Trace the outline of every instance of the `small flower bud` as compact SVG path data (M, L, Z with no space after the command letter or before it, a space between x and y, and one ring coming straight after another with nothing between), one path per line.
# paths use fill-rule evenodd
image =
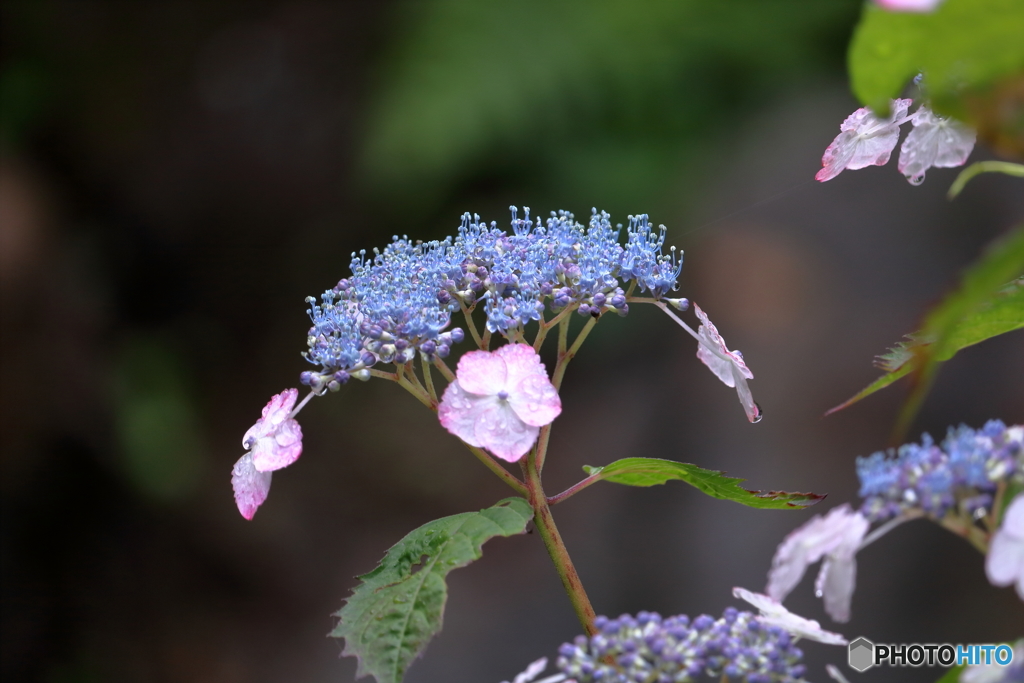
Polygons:
M686 311L689 307L690 303L687 298L681 298L675 299L669 298L665 298L664 301L674 308L680 311Z

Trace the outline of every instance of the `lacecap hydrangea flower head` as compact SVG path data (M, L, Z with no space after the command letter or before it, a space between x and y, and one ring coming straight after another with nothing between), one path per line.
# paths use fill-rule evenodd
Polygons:
M646 215L630 216L627 225L613 225L608 214L592 210L587 226L577 223L573 214L560 210L541 222L512 206L510 230L465 213L455 236L424 243L397 236L383 249L351 254L351 274L316 298L308 297L310 324L304 358L317 368L299 375L311 393L295 408L297 390L291 389L273 398L260 421L246 434L245 447L254 449L237 463L232 479L242 515L250 519L269 491L270 472L293 462L301 451L301 432L294 418L311 396L338 390L352 378L364 381L376 376L397 382L438 413L442 426L467 444L510 463L521 459L537 442L539 431L560 414L559 377L550 377L538 354L547 332L557 327L563 345L570 313L588 320L571 348L561 348L560 364L573 356L594 323L607 314L627 315L631 303L654 304L666 312L698 342L698 356L725 385L735 388L749 421L758 422L762 416L746 382L754 377L739 351L731 350L701 308L695 307L700 324L696 332L671 310L687 311L689 301L668 296L677 289L683 254L665 246L666 228L653 228ZM460 344L470 341L478 347L463 354L453 374L444 361ZM432 368L450 382L442 393L433 387ZM532 343L526 342L526 328L534 323L538 331ZM485 314L481 330L471 315L478 308ZM456 314L465 317L465 328L453 325ZM491 349L498 339L506 344Z

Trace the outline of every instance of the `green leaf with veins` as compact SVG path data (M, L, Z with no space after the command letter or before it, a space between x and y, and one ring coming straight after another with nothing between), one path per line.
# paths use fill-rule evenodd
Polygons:
M341 619L330 636L346 639L344 654L358 657L357 678L371 673L379 683L399 683L412 661L424 651L431 638L441 630L447 591L445 579L449 572L480 558L482 544L493 537L523 533L534 512L523 498L509 498L481 511L458 514L432 521L411 532L390 549L376 569L360 577L361 582L342 608L334 615Z
M924 326L878 358L875 365L889 372L843 403L829 410L826 414L838 411L887 386L911 372L926 372L937 364L951 358L962 349L1002 334L1024 328L1024 266L1024 224L991 245L983 256L965 272L960 287L949 295L927 315Z
M757 491L745 489L739 485L744 479L726 476L723 472L705 469L691 464L651 458L626 458L614 462L604 467L584 467L585 472L591 476L597 475L601 480L632 486L644 487L663 484L671 480L679 480L690 484L711 497L735 502L759 509L801 509L819 502L825 495L810 493L792 493L780 491Z

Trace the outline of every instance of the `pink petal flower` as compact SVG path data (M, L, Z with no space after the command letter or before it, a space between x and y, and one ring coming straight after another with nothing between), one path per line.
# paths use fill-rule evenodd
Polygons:
M257 509L266 499L269 492L272 476L272 472L260 472L254 466L252 453L246 453L233 465L231 481L237 507L244 518L248 520L252 519Z
M438 410L440 422L448 431L472 446L485 448L501 459L511 462L517 462L535 443L540 427L552 422L561 411L560 397L550 381L537 353L527 344L508 344L494 352L482 351L469 352L460 359L455 380L447 387Z
M730 351L717 329L700 307L694 304L694 310L701 323L697 333L700 340L697 351L697 357L727 386L736 388L738 397L750 422L758 422L761 418L761 410L754 401L746 381L753 378L753 374L746 365L742 355L739 351Z
M848 645L847 639L840 634L824 630L816 620L807 619L792 613L779 602L766 595L755 593L740 587L736 587L732 590L734 596L751 604L761 612L761 621L767 624L781 628L795 636L827 644L840 645Z
M898 12L918 12L925 13L933 11L944 0L875 0L876 4L886 10Z
M849 619L850 603L855 586L856 569L855 555L869 527L869 522L861 513L853 511L845 504L831 510L825 517L817 515L790 534L779 546L774 557L766 593L774 599L781 602L801 580L808 566L824 558L816 583L816 593L824 598L826 611L835 621L844 622Z
M923 182L927 169L934 166L944 168L960 166L964 164L972 151L976 140L976 134L974 130L954 119L939 117L922 105L911 118L914 127L902 144L898 164L899 171L905 175L911 184L918 185Z
M996 586L1007 586L1014 584L1019 597L1024 601L1024 494L1018 494L1005 511L1001 526L992 537L986 560L986 574L990 582Z
M246 433L243 438L243 448L251 449L253 466L260 472L268 472L283 468L298 459L302 451L302 435L301 428L296 420L289 417L297 399L298 391L294 388L290 388L273 397L263 409L262 416Z
M887 119L880 119L868 108L861 108L850 115L841 125L841 132L826 149L822 159L823 168L815 175L816 180L823 182L833 178L846 169L854 170L873 165L885 165L889 160L892 151L898 142L900 127L906 120L907 111L913 100L909 99L896 99L891 102L892 113Z

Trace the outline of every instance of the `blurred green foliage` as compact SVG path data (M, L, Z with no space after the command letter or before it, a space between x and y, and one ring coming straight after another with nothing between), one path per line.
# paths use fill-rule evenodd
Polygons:
M204 460L204 447L197 413L184 373L184 365L165 343L155 338L136 336L126 341L117 362L115 373L115 427L119 442L123 473L141 494L159 500L171 500L188 495L198 484Z
M460 0L438 0L398 6L406 25L380 75L381 84L368 118L363 158L363 178L376 195L387 198L399 195L423 206L438 203L455 185L495 178L506 188L510 175L535 193L558 196L562 206L589 205L596 200L614 212L624 207L653 206L678 179L684 156L725 128L741 111L760 106L799 78L841 68L842 55L861 3L854 0L732 0L712 3L693 0L658 0L641 6L610 0L586 2L467 2Z
M30 63L22 61L15 61L4 66L0 72L0 150L6 151L16 148L22 144L25 136L33 126L38 124L49 95L49 87L44 72Z

